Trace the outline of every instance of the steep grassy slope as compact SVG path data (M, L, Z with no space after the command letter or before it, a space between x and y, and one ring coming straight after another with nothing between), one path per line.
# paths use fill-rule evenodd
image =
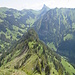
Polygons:
M26 9L19 11L19 10L4 8L0 8L0 53L4 48L4 50L8 48L9 45L10 47L11 43L12 43L19 39L27 30L28 28L33 27L33 23L47 12L49 9L48 10L46 6L44 6L41 10L37 11L33 10L29 9L31 10L26 10Z
M23 34L24 33L26 32L29 27L31 27L34 22L36 18L35 14L31 12L33 11L29 10L24 10L20 11L13 9L4 8L0 8L0 48L1 50L5 48L9 45L10 45L11 41L14 41L19 39Z
M61 8L60 9L56 8L55 9L51 9L40 19L34 23L35 27L35 29L38 33L40 39L42 40L49 46L54 50L59 52L59 53L68 57L70 57L70 59L74 59L70 61L72 61L75 62L75 61L73 61L75 59L75 46L74 48L75 42L75 16L74 12L75 14L75 9L71 9Z
M0 61L0 75L8 75L6 74L11 75L51 75L49 74L54 75L67 75L67 73L71 75L75 74L75 69L69 64L71 67L68 67L68 62L66 61L57 54L47 47L44 43L39 40L38 36L34 30L32 29L31 29L24 35L23 36L14 46L11 46L13 47L9 49L8 52L5 53L1 56ZM68 71L71 69L73 71ZM4 55L5 54L7 55Z

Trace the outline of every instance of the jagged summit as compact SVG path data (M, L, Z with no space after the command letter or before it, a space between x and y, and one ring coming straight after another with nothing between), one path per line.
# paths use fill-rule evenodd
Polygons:
M43 8L47 8L47 7L44 3Z
M51 9L44 4L41 10L46 10L49 11L47 10Z
M48 10L49 10L51 9L44 4L41 10L40 11L40 16L39 14L40 17L44 15Z

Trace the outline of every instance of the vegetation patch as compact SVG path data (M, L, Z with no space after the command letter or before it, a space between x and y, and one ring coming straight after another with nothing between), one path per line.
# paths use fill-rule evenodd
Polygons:
M73 38L73 34L68 34L64 37L64 41L68 40L72 40Z
M57 50L54 44L52 43L54 42L50 43L48 41L47 45L48 47L55 51Z

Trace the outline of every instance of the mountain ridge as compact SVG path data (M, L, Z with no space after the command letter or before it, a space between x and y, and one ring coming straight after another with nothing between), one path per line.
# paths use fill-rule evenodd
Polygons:
M60 75L67 74L67 72L71 74L72 75L73 75L75 69L73 67L72 68L73 72L66 71L64 68L65 68L63 64L65 63L63 63L64 61L67 62L65 60L61 59L61 57L57 54L54 52L49 48L42 42L40 41L36 32L32 29L31 29L26 33L25 34L17 43L10 51L9 53L4 53L6 54L4 58L3 56L5 55L3 54L0 59L0 67L1 65L0 70L1 68L0 74L2 75L2 74L6 75L7 74L11 75L12 74L16 74L18 73L20 75L23 73L23 74L28 75L50 75L48 74L56 75L54 74ZM71 67L67 67L70 69Z

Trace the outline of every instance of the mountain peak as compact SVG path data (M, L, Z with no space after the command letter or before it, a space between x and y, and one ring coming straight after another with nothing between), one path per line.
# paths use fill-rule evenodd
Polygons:
M41 10L40 11L40 15L42 16L51 8L48 7L44 4Z
M29 31L23 35L20 41L22 41L20 42L24 41L28 39L35 40L39 40L38 36L34 29L30 28L32 29L27 30Z
M44 3L43 7L47 7Z
M48 8L44 3L42 10L49 10L49 6Z

